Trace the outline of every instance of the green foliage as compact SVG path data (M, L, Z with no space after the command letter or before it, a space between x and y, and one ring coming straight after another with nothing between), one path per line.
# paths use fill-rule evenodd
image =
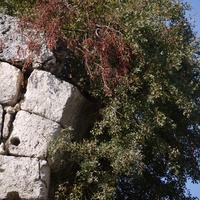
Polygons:
M115 191L115 184L116 178L119 173L123 172L128 175L130 171L129 162L132 162L131 166L137 174L142 168L141 161L141 156L139 150L135 148L136 144L129 144L129 151L127 151L127 142L120 140L122 139L116 138L108 142L107 140L103 141L99 144L99 140L95 139L91 140L83 140L81 143L72 141L68 131L66 131L63 135L58 137L56 141L55 139L50 146L49 153L51 158L57 157L64 152L67 158L65 161L63 160L68 167L65 182L59 185L58 190L56 194L56 199L63 199L65 198L73 200L82 199L107 199L112 198ZM74 176L70 175L74 174Z
M65 41L68 49L79 64L69 66L70 76L66 75L71 82L75 81L79 88L91 96L95 107L98 108L94 124L89 136L80 142L60 138L53 147L53 154L63 153L67 155L66 172L56 194L57 199L169 199L193 199L186 192L185 183L189 177L194 181L200 181L200 165L199 161L200 151L199 147L200 141L199 123L200 119L199 100L200 93L199 80L199 41L193 31L192 26L185 16L185 11L191 8L186 4L178 1L164 0L112 1L98 0L75 1L59 0L41 0L36 2L30 15L26 17L34 26L45 31L50 49L55 47L59 38Z
M36 0L1 0L0 3L0 12L10 15L15 16L21 16L26 13L28 13L34 4L35 4Z

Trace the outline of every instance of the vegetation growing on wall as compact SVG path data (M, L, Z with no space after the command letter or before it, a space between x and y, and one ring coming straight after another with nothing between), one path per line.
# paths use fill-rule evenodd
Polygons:
M98 114L94 119L94 125L87 138L80 142L71 141L71 142L60 141L55 150L65 152L68 156L68 160L72 167L68 166L68 170L58 188L56 195L58 199L177 199L193 199L186 192L185 182L189 177L194 181L200 181L199 155L200 151L200 136L199 123L200 119L199 100L200 93L199 76L199 41L193 31L192 26L185 16L185 11L191 8L186 4L177 0L140 0L136 1L116 0L78 0L74 1L64 0L36 0L33 4L29 3L32 9L22 18L32 23L33 27L44 31L50 48L56 48L57 40L62 39L72 56L79 64L68 66L69 79L76 80L76 84L90 95L98 108Z

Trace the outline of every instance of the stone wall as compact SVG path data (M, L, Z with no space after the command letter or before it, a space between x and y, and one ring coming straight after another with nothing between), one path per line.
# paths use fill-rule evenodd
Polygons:
M87 119L88 112L85 112L89 105L86 99L84 98L76 87L69 83L58 79L52 72L59 69L59 61L53 52L48 49L42 39L42 48L40 54L35 55L27 49L27 41L31 30L20 30L18 26L18 19L0 14L0 40L1 44L0 55L0 129L1 133L0 138L0 199L33 199L48 199L51 169L53 164L48 163L48 159L47 148L50 142L56 135L61 134L61 130L66 127L71 126L79 138L83 136L87 129L88 120ZM22 73L22 66L31 55L33 57L31 66L27 74Z

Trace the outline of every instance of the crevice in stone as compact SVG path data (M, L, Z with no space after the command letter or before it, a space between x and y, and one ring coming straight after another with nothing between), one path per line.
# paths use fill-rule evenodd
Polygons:
M40 160L38 158L38 168L39 176L39 180L41 180L40 165Z
M21 155L16 154L12 153L11 154L8 150L7 154L4 155L7 156L17 157L28 158L33 158L37 159L38 157L31 156Z
M22 84L20 88L18 100L14 107L9 107L13 110L11 111L5 110L6 106L4 106L3 110L2 123L0 139L0 144L2 141L3 145L3 149L5 152L5 154L9 154L9 151L8 142L7 142L11 135L13 130L13 123L15 119L17 112L20 111L21 103L24 99L24 96L26 92L27 85L28 79L31 74L33 70L27 69L23 74L23 82L20 84ZM20 142L19 138L12 138L11 143L12 144L16 146L18 146ZM11 115L8 123L9 124L5 124L6 113ZM4 131L6 130L5 126L8 125L7 130L8 133L5 135ZM21 68L16 66L15 67L21 70ZM15 154L14 156L16 156Z
M21 110L21 103L24 99L24 96L26 92L27 85L28 79L33 70L29 70L27 69L23 74L23 81L20 88L18 100L16 104L10 109L14 109L9 113L8 109L6 112L6 106L4 106L3 113L2 121L1 134L1 140L4 144L4 150L7 151L8 151L6 147L6 143L10 137L12 133L13 129L13 123L16 117L17 112ZM4 138L5 122L5 118L8 113L11 115L10 118L9 124L7 124L8 126L8 132L7 137ZM21 141L16 140L16 138L12 140L12 141L15 146L17 144ZM17 68L21 70L19 67L15 66Z
M22 104L20 103L24 101L25 94L27 89L28 79L30 76L33 70L34 69L28 69L28 67L24 73L23 72L23 77L21 85L20 97L18 98L18 102L16 103Z
M3 142L4 144L3 137L3 132L4 124L6 112L3 108L2 120L2 124L0 132L1 131L0 143Z
M17 103L14 107L10 107L12 106L5 108L7 107L4 107L3 112L4 114L3 119L3 123L2 127L1 136L3 144L3 149L5 152L5 154L9 154L9 150L8 141L12 134L13 128L13 123L16 117L16 115L19 110L16 109L16 108L18 104ZM9 120L6 125L6 115L11 115ZM6 131L6 127L4 126L8 126ZM4 132L8 131L7 132L7 133ZM16 142L15 143L16 145Z
M4 121L2 135L3 142L5 145L6 142L10 137L13 130L13 123L15 119L16 113L11 113L13 114L7 113L4 115ZM5 124L5 120L6 114L10 114L11 116L10 115L10 119L8 123L9 124ZM7 125L8 133L7 134L3 132L6 131L5 126L6 125ZM4 135L5 134L7 135Z
M39 113L32 112L28 110L22 109L24 111L30 114L33 114L41 117L45 119L49 120L58 124L61 128L62 129L66 129L66 126L61 124L61 123L58 122L54 120L50 119L43 115L37 114Z

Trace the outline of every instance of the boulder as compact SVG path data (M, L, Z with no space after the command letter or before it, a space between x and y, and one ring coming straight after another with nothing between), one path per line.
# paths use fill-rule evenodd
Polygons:
M46 161L35 158L23 157L17 157L0 155L0 199L7 199L8 196L15 195L12 199L16 199L19 197L22 199L35 199L46 200L48 196L49 180L50 175L50 171Z
M86 111L87 106L89 105L88 103L76 87L69 83L58 79L55 76L48 72L39 70L34 70L28 80L27 90L25 94L25 101L21 104L21 109L44 117L61 124L63 126L70 126L76 131L80 134L86 131L87 127L87 115L89 110ZM83 109L85 112L83 115ZM84 120L81 118L84 117Z
M6 143L6 147L10 154L12 155L21 156L25 156L41 158L45 159L47 157L47 153L48 145L52 138L58 134L61 130L61 128L59 124L43 117L23 111L19 111L17 114L13 124L13 130L10 137Z
M12 105L16 104L20 94L20 89L22 82L22 75L21 71L17 68L9 64L4 62L0 62L0 102L1 104Z

